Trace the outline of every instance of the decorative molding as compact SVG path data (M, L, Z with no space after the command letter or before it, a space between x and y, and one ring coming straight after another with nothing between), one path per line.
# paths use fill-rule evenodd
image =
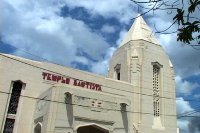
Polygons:
M120 69L121 68L121 64L117 64L114 68L116 70Z
M101 125L99 124L103 125L107 125L111 126L116 122L112 121L104 120L94 119L83 117L77 116L73 116L75 117L75 121L85 122L83 123L85 124L79 124L78 126L74 126L75 129L77 129L82 126L97 125Z
M154 65L160 68L162 68L164 66L162 65L157 61L155 62L150 63L154 66Z
M137 61L133 61L133 59L130 64L130 71L134 73L142 71L141 70L141 66Z
M72 95L74 95L70 92L65 92L65 103L71 103L72 101Z

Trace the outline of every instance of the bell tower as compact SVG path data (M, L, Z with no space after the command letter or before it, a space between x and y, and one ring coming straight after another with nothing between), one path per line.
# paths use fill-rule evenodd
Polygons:
M132 101L133 123L134 128L138 129L138 133L176 133L177 129L175 95L175 91L174 70L169 58L155 37L152 31L141 16L137 18L133 24L119 47L115 52L112 57L110 61L109 72L108 74L109 78L115 78L113 79L124 81L133 84L133 88L132 88L134 92L131 97Z

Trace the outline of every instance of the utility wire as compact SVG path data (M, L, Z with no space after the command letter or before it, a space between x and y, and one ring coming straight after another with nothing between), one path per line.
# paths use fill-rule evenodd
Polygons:
M83 81L85 81L80 79L75 78L62 74L58 72L57 72L44 68L34 65L31 64L17 59L15 58L10 57L0 53L1 56L5 57L18 62L31 66L42 70L50 72L56 74L66 77L76 80ZM110 88L110 89L122 91L136 94L141 94L141 95L153 97L153 95L147 94L136 92L125 90L123 90L111 87L112 86L101 85L104 87ZM200 100L190 99L183 99L186 101L200 102ZM160 98L167 99L174 99L176 98L173 98L160 96ZM176 99L177 100L182 100L180 99ZM133 87L137 87L139 86L135 86Z
M185 116L181 117L177 117L177 119L184 118L184 117L193 118L200 118L200 116Z
M19 48L9 44L5 44L5 45L9 46L10 48L14 48L14 49L24 52L25 53L34 57L35 57L42 60L42 61L46 61L54 64L58 64L45 58L41 57L31 53L21 48ZM4 45L4 44L3 44Z
M183 115L187 115L196 111L198 112L199 109L200 111L200 106L196 106L195 108L194 106L195 110L193 110L187 111L176 115L178 116L178 117Z
M188 111L178 114L177 113L177 117L178 119L184 117L195 117L190 115L197 113L200 113L199 110L200 112L200 106L196 106L195 108L194 106L195 110L192 110Z
M26 51L18 48L14 46L7 44L10 46L21 51L36 57L42 59L42 60L50 62L55 64L57 64L53 62L41 57L37 56ZM44 69L45 68L43 68L36 66L30 64L16 59L6 56L2 54L0 54L1 55L8 58L12 59L16 61L18 61L22 63L25 63L26 65L30 65L34 67L36 67L40 69ZM188 114L186 116L182 115L185 113L182 114L178 114L180 115L176 117L178 118L187 117L197 117L195 116L188 116ZM36 98L28 96L22 96L28 98L32 98L41 100L45 100L44 99ZM185 98L184 101L195 101L200 102L199 100L189 99L186 100ZM193 110L193 112L191 112L189 111L188 113L192 114L194 113L198 113L198 111ZM50 70L45 69L48 70L46 71L52 71L50 72L56 73L60 75L64 75ZM153 95L149 95L140 93L136 93L138 94L150 96L154 96ZM76 79L65 75L63 76L68 77L73 79ZM173 98L161 97L159 98L164 98L171 99ZM5 93L7 92L4 92L0 91L1 93ZM137 113L142 113L140 112L134 112ZM45 101L49 101L51 100L47 100ZM112 87L108 87L111 88L113 89ZM79 79L78 79L78 80L82 81ZM8 94L10 94L10 93L6 93ZM104 86L107 87L109 86ZM133 93L135 92L130 92ZM180 99L175 99L178 100ZM54 102L56 101L51 101ZM57 102L59 103L58 100ZM122 110L117 110L120 111ZM113 88L115 89L117 88ZM123 91L125 91L124 89ZM88 107L90 107L89 105ZM186 113L187 113L187 112L184 112ZM146 112L145 114L147 114Z
M192 114L199 113L198 109L196 109L192 111L187 113L187 114L182 115L178 116L177 117L177 118L188 117L192 115Z
M112 109L105 108L92 106L83 105L66 102L62 102L53 100L50 100L42 98L38 98L30 96L20 95L20 97L28 98L36 100L40 100L48 102L58 103L58 104L73 105L83 107L94 108L101 109L109 111L118 111L123 113L124 112L136 114L136 113L138 114L151 115L155 115L152 113L142 112L130 111L126 110ZM177 117L177 119L179 119L183 117L191 117L200 118L199 116L193 116L183 115L180 117L176 116L178 115L166 114L160 114L161 116L164 115L164 116ZM0 92L1 93L9 95L13 93L9 93L1 91ZM89 97L88 99L90 99Z
M51 63L59 65L59 64L56 63L44 58L40 57L28 52L28 51L21 49L9 44L5 44L7 45L21 51L26 53L32 56L34 56L41 59L45 61L47 61ZM1 55L8 58L13 59L16 61L18 61L22 63L26 63L24 64L30 65L36 67L40 69L43 69L44 71L44 68L38 67L33 65L19 60L6 56L2 54L0 54ZM82 81L84 81L79 79L78 79L67 76L53 71L45 69L46 70L50 72L52 72L66 77L77 80ZM122 90L124 91L132 93L133 93L149 96L154 96L152 95L139 93L130 91ZM198 100L190 99L188 99L186 100L184 101L196 101ZM173 98L164 97L160 96L160 98L173 99ZM104 86L110 88L115 89L117 88L114 88L107 86L104 85ZM143 86L143 89L150 89L148 88L144 88ZM147 82L149 81L144 81ZM137 87L139 86L134 86ZM175 99L178 100L180 99ZM118 90L120 90L119 88Z
M30 96L20 95L20 97L28 98L36 100L40 100L50 102L62 104L69 105L74 105L82 107L94 108L107 110L110 111L117 111L131 113L135 113L149 115L154 115L153 113L143 112L138 112L125 110L113 109L104 108L100 107L90 106L85 105L77 104L66 102L64 102L52 100L42 98L38 98ZM166 116L177 117L177 115L169 114L160 114L162 117L162 115ZM1 91L0 92L1 93L9 95L13 93L9 93Z
M12 45L8 44L5 45L9 45L7 46L12 47L18 50L30 55L34 57L39 58L42 60L41 61L45 61L51 63L62 66L62 65L55 62L49 60L45 58L41 57L38 56L28 52L29 51L23 50L25 49L18 48ZM149 82L144 80L144 82L146 82L151 83ZM146 66L142 66L145 68L145 67L148 68ZM149 88L144 88L144 87L142 88L147 89ZM149 59L151 58L147 58L145 59ZM31 58L30 60L32 60ZM41 60L39 60L37 60L39 61Z

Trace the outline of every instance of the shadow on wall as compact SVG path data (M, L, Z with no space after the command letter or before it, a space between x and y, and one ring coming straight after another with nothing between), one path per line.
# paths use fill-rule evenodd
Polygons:
M72 94L68 92L66 93L65 94L65 98L66 108L68 119L68 124L69 122L70 127L72 127L73 121L73 111L72 98Z
M123 125L125 129L125 133L128 133L128 118L126 108L126 106L121 106L121 111L123 123Z

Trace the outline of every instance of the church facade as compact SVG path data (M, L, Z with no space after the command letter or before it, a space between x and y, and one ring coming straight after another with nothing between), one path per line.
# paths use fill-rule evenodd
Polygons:
M109 69L107 77L97 75L90 73L45 62L39 62L11 55L4 54L0 54L0 70L1 74L0 79L0 123L0 133L178 133L176 115L174 70L169 58L165 53L161 46L153 35L151 30L142 17L138 17L128 32L122 43L113 55L110 61Z

